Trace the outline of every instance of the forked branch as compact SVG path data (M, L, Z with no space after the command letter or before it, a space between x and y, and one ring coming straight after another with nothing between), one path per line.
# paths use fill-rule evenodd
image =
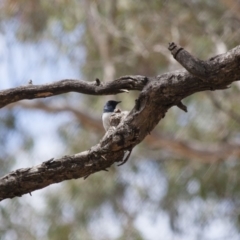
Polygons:
M194 93L202 91L211 90L226 89L231 83L240 79L240 45L224 54L216 56L206 61L201 61L196 59L192 55L182 48L172 43L170 49L176 60L180 62L188 71L183 70L166 73L155 77L133 76L122 77L106 84L102 86L97 80L94 84L80 81L65 80L51 84L35 86L33 85L11 89L0 92L0 106L2 107L10 103L25 99L32 99L42 97L47 97L71 91L94 95L115 94L122 92L123 90L142 90L133 108L125 120L114 129L108 132L98 144L87 151L70 156L65 156L61 158L44 162L37 166L31 168L19 169L8 174L0 179L0 200L22 195L47 186L51 184L70 179L85 177L95 172L109 168L115 162L121 162L124 155L124 151L130 150L142 141L154 128L165 115L168 110L173 106L177 106L186 111L186 107L180 102L186 97ZM180 48L180 52L175 50Z

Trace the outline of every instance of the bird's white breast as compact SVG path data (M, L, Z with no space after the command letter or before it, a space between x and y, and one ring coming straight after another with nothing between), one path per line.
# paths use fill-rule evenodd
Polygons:
M102 116L103 128L104 126L105 131L107 131L111 125L110 124L110 118L113 113L114 112L110 112L106 113L103 113ZM129 113L129 111L122 111L121 113L120 111L121 117L121 118L120 122L124 121L124 120Z
M104 113L103 112L102 117L103 126L105 130L106 132L110 126L110 117L112 114L112 112L108 112L110 113Z

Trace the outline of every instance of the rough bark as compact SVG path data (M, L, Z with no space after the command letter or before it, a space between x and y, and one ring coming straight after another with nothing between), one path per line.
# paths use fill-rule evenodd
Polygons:
M0 108L1 108L11 103L26 99L30 99L51 97L57 95L69 92L75 92L87 94L92 95L109 95L121 93L126 92L129 90L142 90L146 82L145 76L124 76L113 81L102 84L98 78L93 82L89 82L78 80L65 79L51 84L36 85L32 84L27 85L0 91Z
M93 147L89 150L72 156L65 156L59 159L52 159L32 168L20 169L14 171L0 179L0 200L22 195L61 181L76 178L85 177L97 171L104 170L109 167L115 162L121 162L124 155L124 151L130 150L142 141L154 128L165 115L169 108L175 105L186 111L186 107L180 101L193 93L210 90L226 89L231 83L240 79L240 45L224 54L216 56L206 61L199 60L182 48L171 42L169 49L177 61L188 70L170 72L155 77L133 76L123 77L105 85L100 85L97 83L89 83L78 81L62 81L52 84L37 86L28 86L11 89L0 92L0 106L4 106L9 103L23 99L28 99L51 96L71 91L97 95L120 93L123 89L132 90L142 90L133 108L127 117L116 127L107 132L99 144Z

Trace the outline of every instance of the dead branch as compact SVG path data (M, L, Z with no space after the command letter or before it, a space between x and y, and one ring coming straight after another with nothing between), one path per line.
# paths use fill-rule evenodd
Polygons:
M30 84L23 86L0 91L0 108L1 108L11 103L26 99L30 99L51 97L57 95L69 92L75 92L82 93L90 95L110 95L114 94L123 93L127 90L142 90L146 83L146 77L138 75L140 76L124 76L111 82L101 84L99 79L93 82L90 82L78 80L65 79L51 84L47 84L39 85Z
M53 84L36 86L36 88L29 86L6 90L0 93L0 98L1 106L23 99L46 97L45 93L51 93L50 96L70 91L99 95L120 93L119 89L136 90L142 90L133 108L127 117L113 131L109 131L98 144L87 151L70 156L66 156L59 159L46 161L40 165L30 168L16 170L0 179L0 199L10 198L22 195L58 182L65 180L87 176L95 172L106 169L111 166L114 162L121 162L124 155L124 151L130 150L144 139L154 128L172 106L179 105L182 99L194 93L202 91L211 90L226 89L231 83L240 79L240 45L224 54L216 56L204 62L196 60L192 55L182 48L172 43L170 49L175 58L191 72L179 71L171 72L154 77L133 76L119 79L102 86L98 86L80 81L75 82L63 81Z

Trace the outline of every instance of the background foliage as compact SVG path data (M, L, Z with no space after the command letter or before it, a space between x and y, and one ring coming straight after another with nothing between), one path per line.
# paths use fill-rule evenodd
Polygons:
M229 90L221 92L205 92L196 94L184 100L189 110L187 114L173 107L151 135L135 149L128 163L121 167L112 167L109 172L98 173L91 176L86 180L73 180L54 185L21 198L3 201L0 206L0 239L8 240L21 239L135 239L239 239L240 219L239 154L228 149L230 145L238 146L240 142L239 84L235 83ZM173 40L201 59L205 59L224 52L239 44L240 32L240 3L236 0L207 1L203 0L163 1L117 0L113 1L101 0L55 0L51 1L13 0L1 0L0 5L0 72L2 89L27 84L29 79L33 79L33 84L41 84L67 78L110 81L125 74L154 76L165 72L181 68L167 50L167 44ZM122 109L131 109L139 92L132 93L108 97L96 97L70 93L44 100L23 101L0 110L0 172L2 176L15 168L31 166L53 157L76 153L89 148L98 142L104 133L101 124L101 115L102 107L108 98L122 100Z

